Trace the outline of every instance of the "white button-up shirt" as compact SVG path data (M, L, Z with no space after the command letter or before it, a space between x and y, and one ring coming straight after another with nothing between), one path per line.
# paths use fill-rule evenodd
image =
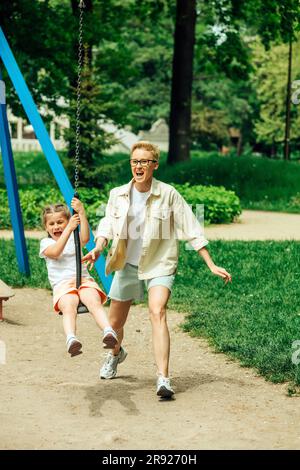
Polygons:
M197 251L208 244L201 226L190 207L174 187L153 178L149 197L147 201L144 233L143 238L142 251L138 268L138 279L150 279L157 277L174 274L177 268L179 252L179 240L185 240ZM96 233L95 240L101 236L112 242L106 261L106 274L122 269L125 265L128 234L128 213L130 205L130 190L134 180L132 180L127 184L111 190L105 216L100 222Z

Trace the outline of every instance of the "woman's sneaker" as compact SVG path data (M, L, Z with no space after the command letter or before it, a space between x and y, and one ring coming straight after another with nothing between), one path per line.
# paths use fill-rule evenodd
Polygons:
M108 353L105 361L101 369L100 370L100 378L103 379L111 379L115 377L117 372L117 366L125 360L127 356L127 353L123 347L121 347L119 352L118 355L114 356L111 352Z
M105 327L103 337L104 349L114 349L118 341L117 333L110 327Z
M170 398L174 395L174 391L172 388L170 384L170 379L165 377L161 375L159 375L157 381L157 395L163 398Z
M73 357L82 353L82 349L81 351L82 346L81 342L74 336L68 339L66 345L67 343L67 350L69 354Z

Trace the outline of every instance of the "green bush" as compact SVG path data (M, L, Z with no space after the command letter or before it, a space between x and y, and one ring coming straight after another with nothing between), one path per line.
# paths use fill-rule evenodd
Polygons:
M27 229L42 229L41 218L42 209L48 204L59 202L65 202L58 188L50 186L45 186L41 188L36 188L20 189L19 194L24 226ZM101 205L107 202L109 190L109 186L105 190L101 190L93 188L82 188L80 191L80 196L83 203L85 205L87 216L92 228L96 228L99 221L99 218L102 214L101 209ZM11 228L10 214L8 206L7 194L5 190L0 188L0 226L2 229Z
M294 212L299 211L295 205L293 206L291 199L299 192L300 166L299 162L292 162L273 160L254 156L244 157L221 156L216 153L200 153L194 152L191 160L170 166L162 162L157 172L157 178L167 183L170 182L180 184L189 183L193 185L204 185L223 186L227 189L235 192L241 201L243 208L274 210L288 210Z
M288 211L289 212L300 213L299 194L300 162L292 161L273 160L247 152L244 156L240 157L232 155L222 156L217 152L192 151L191 160L170 166L166 164L167 155L162 151L158 171L154 174L156 178L168 183L184 184L188 182L190 185L223 186L227 190L234 191L240 199L243 208L258 210ZM54 177L49 170L49 166L45 157L41 152L15 152L14 157L19 187L27 189L28 186L56 185ZM107 185L117 186L127 183L131 178L131 170L128 162L129 154L115 153L104 157L96 162L97 176L97 182L93 187L106 191ZM60 152L60 158L72 182L74 177L74 161L64 152ZM1 158L0 159L0 187L5 188L4 176ZM82 171L88 175L90 170L85 167Z
M241 212L239 200L232 191L227 191L223 188L195 186L191 187L188 184L184 185L174 185L177 189L186 199L188 203L193 205L200 204L205 204L205 218L206 222L220 223L223 222L231 222ZM24 225L26 229L41 229L41 213L44 206L51 203L59 202L63 202L63 198L58 188L51 186L45 186L41 187L30 187L26 189L20 188L19 193ZM92 229L96 228L100 218L104 215L104 206L107 202L110 189L115 185L112 183L106 185L103 190L95 188L80 188L80 197L85 207L88 219ZM10 216L6 191L0 188L0 225L2 229L7 228L11 228Z
M173 185L189 204L190 204L194 207L198 204L204 204L204 217L205 223L228 223L233 222L242 211L239 199L233 191L229 191L222 187L196 185L192 186L188 183L184 184L185 185L173 184Z
M49 165L45 157L42 152L35 152L14 152L14 163L18 181L18 186L31 185L37 185L50 184L54 181L54 177L49 169ZM4 188L5 186L3 164L1 156L0 157L0 187Z
M291 206L296 208L300 210L300 193L298 192L297 194L290 199L290 204Z

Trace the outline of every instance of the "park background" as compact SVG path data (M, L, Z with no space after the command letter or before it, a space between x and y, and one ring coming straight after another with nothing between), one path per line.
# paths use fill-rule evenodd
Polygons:
M205 204L205 224L237 224L243 210L256 210L300 214L300 86L299 29L300 7L298 1L226 0L215 1L149 0L85 0L84 59L81 95L82 103L81 124L80 193L86 206L91 227L95 229L101 213L98 208L106 202L111 188L130 180L129 150L131 139L146 138L161 146L162 152L157 178L175 186L191 205ZM224 286L221 281L212 277L197 254L182 247L176 282L170 305L172 310L185 313L182 328L192 336L206 338L214 349L238 360L242 366L250 367L270 381L287 384L287 395L297 395L300 382L300 368L292 362L292 343L299 339L300 313L300 242L292 239L256 241L226 240L220 239L211 241L209 247L213 259L233 275L232 285ZM74 167L78 27L78 2L65 0L34 1L17 0L13 2L2 1L0 7L1 25L36 103L57 146L60 157L72 182ZM43 154L35 150L13 150L25 230L41 230L40 211L45 204L62 198ZM39 241L27 237L31 276L21 275L18 271L13 241L1 238L1 279L14 288L49 288L45 265L37 256ZM18 122L22 119L22 139L33 142L35 137L5 70L1 70L6 84L12 142L18 138ZM3 170L0 161L0 228L9 230L11 226ZM163 122L163 136L155 136L153 124ZM9 312L8 320L13 320L13 312Z

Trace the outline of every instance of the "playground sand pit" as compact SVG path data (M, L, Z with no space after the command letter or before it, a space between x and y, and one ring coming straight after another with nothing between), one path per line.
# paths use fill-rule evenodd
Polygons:
M300 398L289 398L286 394L286 384L276 385L267 382L252 370L241 367L222 354L215 354L204 340L191 337L178 329L184 315L169 310L168 316L171 333L171 374L176 394L173 401L160 401L155 393L155 368L152 354L151 331L146 308L138 306L132 308L127 325L124 344L128 351L128 359L120 366L117 378L107 381L98 379L99 367L105 356L101 343L101 336L89 314L78 317L78 335L83 344L83 354L72 358L66 353L61 321L51 310L51 295L49 291L38 289L15 289L15 296L4 305L5 322L0 323L0 338L6 349L6 356L0 365L1 378L0 429L0 449L7 449L226 449L300 449L299 421L300 417Z

